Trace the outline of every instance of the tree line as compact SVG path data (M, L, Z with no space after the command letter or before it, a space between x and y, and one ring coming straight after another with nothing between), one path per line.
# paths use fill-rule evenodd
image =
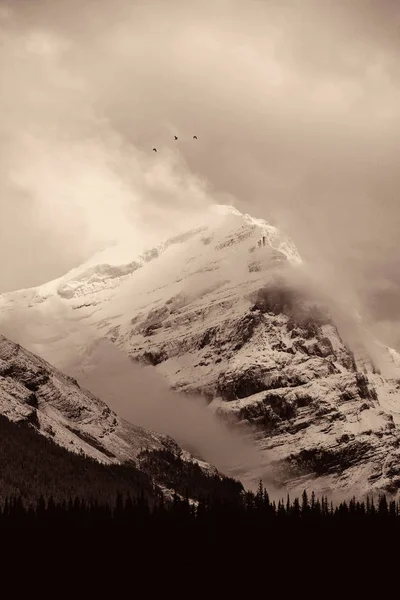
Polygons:
M235 497L241 493L243 486L233 479L203 472L197 462L184 460L167 449L142 450L137 460L120 464L105 465L89 457L72 452L58 445L51 439L40 434L27 422L13 423L0 414L0 506L6 501L11 502L11 498L18 498L26 507L30 505L35 506L41 497L46 501L51 500L58 505L77 497L82 500L89 501L95 500L104 505L112 506L118 493L126 497L137 497L142 494L146 497L150 505L158 499L161 487L174 490L184 496L186 488L190 489L193 498L215 494L224 497Z
M192 502L189 489L183 497L177 493L167 502L161 493L155 503L143 491L135 497L118 493L113 502L80 498L59 501L41 496L38 501L27 506L20 496L13 496L6 499L0 509L0 528L34 528L51 527L121 529L149 534L170 531L186 536L207 534L208 537L220 533L235 532L235 536L245 535L259 535L262 530L279 532L299 530L322 529L368 530L383 529L394 532L400 528L400 503L395 500L388 500L384 494L375 499L368 497L363 502L353 498L335 506L324 496L317 498L313 491L309 497L306 491L298 498L275 501L270 499L267 489L260 482L257 492L246 491L235 498L221 498L216 493Z

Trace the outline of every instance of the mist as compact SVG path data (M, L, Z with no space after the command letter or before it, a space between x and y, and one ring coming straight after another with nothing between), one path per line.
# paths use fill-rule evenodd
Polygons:
M178 220L195 216L211 203L227 200L239 209L269 220L290 235L315 272L328 273L334 282L356 296L365 316L388 343L399 346L400 281L397 246L400 215L397 196L400 174L397 163L400 135L398 4L389 0L356 0L349 2L322 0L250 0L245 5L237 0L152 0L148 1L6 0L0 1L0 67L2 90L0 101L0 253L8 258L0 264L0 292L36 285L62 274L111 240L136 236L143 245L169 233Z
M226 423L207 408L204 398L196 395L187 396L170 391L166 380L151 367L145 367L135 363L113 343L103 337L93 328L74 318L71 309L55 296L48 300L46 309L41 305L33 307L28 311L15 309L11 320L1 319L1 333L48 361L63 372L77 379L81 387L88 389L102 400L121 417L135 424L157 432L170 435L184 448L200 459L208 462L225 474L240 480L247 489L255 489L260 479L268 483L271 493L278 493L279 487L275 484L268 454L259 452L252 439L253 429L249 426L237 427Z
M205 460L215 466L222 472L241 480L246 487L255 488L260 478L269 482L274 487L269 465L269 458L255 447L254 442L251 438L252 431L250 427L239 430L227 425L206 406L206 402L202 397L195 395L189 397L170 390L164 378L152 368L135 365L110 342L99 340L92 349L90 358L82 363L73 362L65 365L64 371L78 379L81 384L103 399L121 416L134 423L152 430L169 434L184 448L201 460Z
M315 273L306 262L294 268L271 270L270 279L272 286L277 285L293 293L300 301L300 307L304 302L311 306L316 305L331 319L344 343L361 362L361 366L374 370L378 369L381 375L390 379L398 379L400 373L397 358L393 359L392 354L376 335L375 331L369 328L361 317L362 308L357 295L339 287L335 288L335 281L330 277L330 273Z
M38 285L61 275L113 241L133 240L139 251L191 224L213 203L227 203L277 226L294 240L317 287L346 309L337 316L350 342L359 335L346 311L350 305L383 341L400 349L400 271L398 267L400 110L399 5L391 0L204 0L0 0L0 292ZM242 435L229 430L203 407L201 398L179 398L151 371L135 366L113 346L100 340L81 323L74 326L61 303L51 305L51 317L39 306L1 320L1 332L69 372L128 420L170 434L225 472L240 472L245 463L260 466L251 469L268 479L268 467ZM91 348L90 364L82 360L89 344Z

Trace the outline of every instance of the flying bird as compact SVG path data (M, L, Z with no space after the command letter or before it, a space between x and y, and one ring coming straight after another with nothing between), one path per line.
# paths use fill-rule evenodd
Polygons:
M193 139L198 139L196 135L195 136L194 134Z
M178 137L176 135L174 136L175 140L178 140Z
M155 148L152 149L154 150L152 151L157 152L157 149Z

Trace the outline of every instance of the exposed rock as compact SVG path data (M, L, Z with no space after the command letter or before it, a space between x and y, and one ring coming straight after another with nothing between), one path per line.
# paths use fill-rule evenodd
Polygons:
M82 318L102 336L106 335L132 359L154 365L173 389L189 394L199 393L211 400L210 407L226 421L255 426L254 438L265 460L267 478L294 490L311 487L317 491L342 490L347 493L396 489L400 477L394 466L400 450L400 359L395 352L382 346L394 371L393 379L382 377L365 348L348 348L341 337L330 310L307 291L307 286L296 287L301 260L295 247L281 232L266 222L240 213L230 206L209 214L203 226L168 240L152 251L128 263L121 261L123 275L112 277L118 270L94 271L99 281L88 281L88 264L63 278L61 285L81 281L65 302L72 308L82 306L79 311L71 312L77 319ZM0 298L2 309L11 313L14 306L25 308L42 297L41 312L51 305L51 291L45 286L36 290L17 292ZM23 388L18 390L20 410L30 411ZM124 273L124 266L136 262L142 266L130 274ZM96 262L100 267L107 263L102 253ZM73 403L77 421L84 416ZM254 480L265 474L254 471ZM51 342L46 351L51 354ZM390 455L390 466L385 466Z
M83 454L104 463L137 463L145 449L148 453L165 451L164 465L168 464L168 476L159 477L158 482L172 489L175 481L188 482L185 472L195 469L191 476L198 486L206 482L211 474L216 483L222 480L216 469L203 462L199 463L187 452L182 450L172 438L151 432L135 426L121 419L106 405L90 393L81 389L73 378L63 374L44 361L0 335L0 413L11 421L28 423L38 432L71 451ZM142 465L142 469L152 476L156 482L159 474L151 471L151 463ZM191 463L180 472L181 468L186 462Z

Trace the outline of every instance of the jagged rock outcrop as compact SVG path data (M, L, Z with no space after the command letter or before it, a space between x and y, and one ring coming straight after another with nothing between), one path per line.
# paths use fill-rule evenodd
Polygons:
M72 281L86 280L78 298L71 294L63 306L100 335L107 337L135 361L152 366L165 377L172 388L189 394L198 393L208 398L210 409L237 427L248 423L256 428L254 437L269 466L268 475L278 485L301 490L306 487L319 491L340 490L357 493L374 490L396 491L400 486L400 424L399 357L393 350L380 346L394 370L390 377L380 375L367 351L352 352L344 342L329 307L296 283L302 260L293 244L267 223L226 207L211 214L203 225L149 253L152 262L139 261L142 267L129 273L121 266L121 274L105 292L104 285L86 282L87 264L47 286L3 296L0 301L4 314L11 316L16 306L31 306L30 311L41 309L51 319L53 301L61 288ZM106 257L103 253L89 263L104 265Z

